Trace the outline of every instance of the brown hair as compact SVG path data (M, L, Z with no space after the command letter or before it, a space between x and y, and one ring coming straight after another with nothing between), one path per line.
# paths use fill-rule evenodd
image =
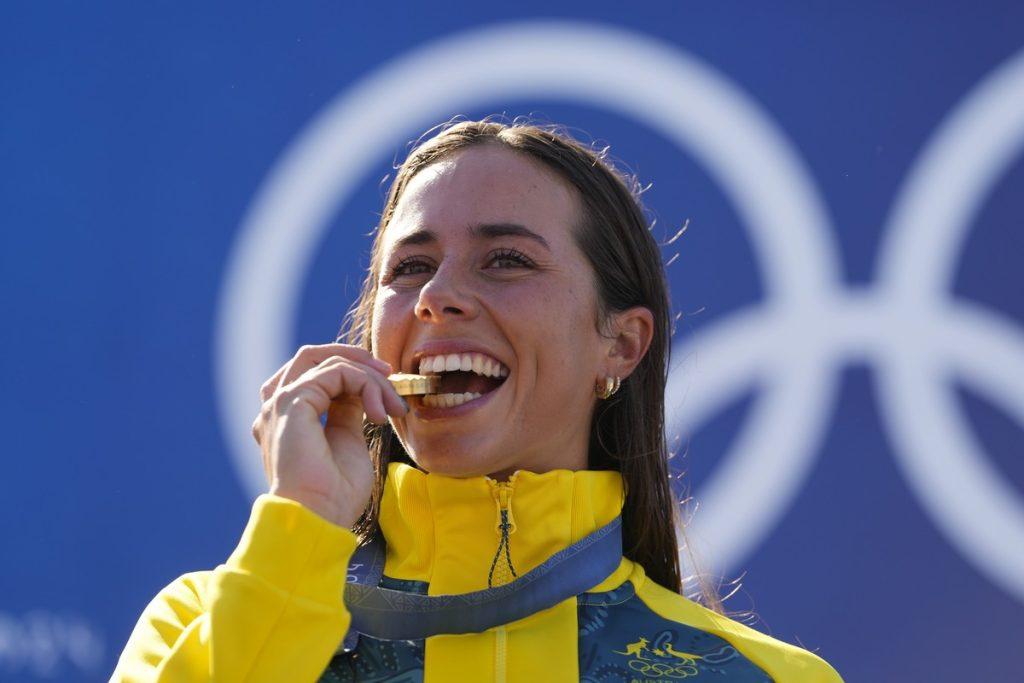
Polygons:
M498 144L539 161L577 190L584 208L572 235L592 266L599 303L598 331L602 330L609 313L643 305L653 313L654 333L648 351L614 396L596 403L589 441L589 469L621 471L628 492L622 510L624 556L640 564L651 579L676 593L683 593L677 528L694 567L698 566L688 542L670 481L663 418L671 333L668 288L659 248L646 222L637 178L623 175L607 159L608 147L596 152L574 139L562 126L521 121L505 124L488 117L479 121L454 119L441 125L439 133L414 147L400 167L392 183L374 236L369 272L358 300L347 314L339 338L347 343L371 349L371 320L381 263L381 238L411 177L428 165L476 144ZM388 465L392 461L412 462L391 426L365 422L364 429L377 477L369 505L353 528L364 542L376 532ZM720 597L698 569L693 598L714 611L724 614Z

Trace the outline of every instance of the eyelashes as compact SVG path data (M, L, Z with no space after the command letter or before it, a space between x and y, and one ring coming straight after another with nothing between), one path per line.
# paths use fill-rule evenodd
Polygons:
M432 267L430 263L421 256L410 256L403 259L390 270L382 283L386 284L398 277L419 274L426 271L409 272L414 268L422 266L428 268ZM534 268L535 264L530 258L518 250L510 248L497 249L489 255L488 264L497 261L510 261L518 265L514 267Z
M533 261L523 253L511 248L497 249L492 253L491 260L510 260L515 262L524 267L534 267Z

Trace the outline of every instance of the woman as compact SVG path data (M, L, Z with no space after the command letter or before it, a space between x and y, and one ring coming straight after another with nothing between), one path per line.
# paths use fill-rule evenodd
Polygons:
M647 228L635 183L629 186L610 164L557 128L483 120L448 125L409 154L393 182L374 241L368 278L348 321L346 342L304 347L261 388L262 409L253 426L270 486L257 500L240 543L224 566L180 576L149 604L132 633L112 681L664 681L700 676L725 683L759 681L833 683L842 679L822 658L728 619L712 590L703 585L705 607L681 594L676 505L670 486L662 418L670 335L668 296L658 247ZM505 598L496 616L473 632L446 611L441 629L420 630L418 604L451 594ZM387 552L382 577L345 585L355 551L380 533ZM403 400L386 378L392 371L442 375L437 394ZM597 560L557 565L594 539L620 538L605 569L594 575ZM402 599L373 626L355 591L366 589ZM549 571L559 589L546 605L530 612L536 575ZM484 608L470 606L461 616L478 617Z

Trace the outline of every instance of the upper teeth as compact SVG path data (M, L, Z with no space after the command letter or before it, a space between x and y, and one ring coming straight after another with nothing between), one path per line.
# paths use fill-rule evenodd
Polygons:
M433 356L425 356L420 359L418 372L422 374L437 373L455 371L470 371L476 374L492 377L503 377L508 375L508 369L495 359L480 353L464 353Z

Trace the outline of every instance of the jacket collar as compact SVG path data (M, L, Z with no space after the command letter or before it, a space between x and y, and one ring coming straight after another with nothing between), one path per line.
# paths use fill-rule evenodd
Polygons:
M496 555L493 586L515 579L509 572L504 548L498 553L502 537L500 511L503 506L509 511L508 556L517 576L522 576L557 552L603 526L621 513L626 491L620 472L610 471L555 469L542 474L519 469L504 483L485 476L458 478L425 472L407 464L394 462L390 463L380 510L380 525L388 547L384 574L393 578L428 582L430 595L464 593L487 588Z

